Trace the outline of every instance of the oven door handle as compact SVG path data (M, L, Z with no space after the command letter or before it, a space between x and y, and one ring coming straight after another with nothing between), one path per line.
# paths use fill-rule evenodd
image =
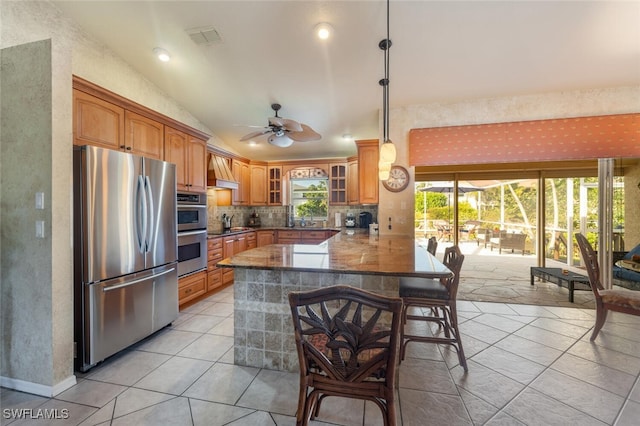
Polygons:
M180 209L194 209L192 208L206 209L207 207L207 205L199 204L177 204L177 208Z
M149 279L154 279L172 272L176 268L171 268L167 270L153 275L129 281L124 283L103 288L103 292L107 292L115 290L137 284L141 282L151 280Z
M178 232L178 237L185 236L197 235L202 234L206 234L207 232L207 230L198 230L196 231Z

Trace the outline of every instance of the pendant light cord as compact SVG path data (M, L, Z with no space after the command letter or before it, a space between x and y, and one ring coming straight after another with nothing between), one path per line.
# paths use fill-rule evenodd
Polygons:
M386 129L385 142L389 141L389 91L390 77L389 62L391 43L389 26L390 28L389 10L390 12L390 0L387 0L387 48L385 51L385 74L386 82L385 91L386 93L384 97L385 99L386 119Z
M387 31L386 38L379 43L379 47L384 51L384 79L380 80L379 84L383 86L383 143L389 142L389 84L390 54L389 50L392 44L390 38L390 29L389 31L390 23L389 15L390 7L390 0L387 0L387 14L386 27Z

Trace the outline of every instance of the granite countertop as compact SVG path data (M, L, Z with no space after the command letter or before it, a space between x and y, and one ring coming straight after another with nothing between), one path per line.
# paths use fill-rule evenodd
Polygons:
M427 252L425 248L418 246L413 237L396 235L388 236L370 236L365 229L348 229L319 244L274 244L245 251L219 262L219 267L284 270L297 270L307 272L337 272L361 274L405 276L418 276L431 278L448 276L452 273L438 260Z
M218 231L214 232L212 231L208 231L207 234L209 238L213 238L221 236L232 235L249 232L253 232L263 230L267 231L272 230L282 230L305 231L321 231L325 230L334 231L341 231L345 228L315 227L234 227L229 230Z

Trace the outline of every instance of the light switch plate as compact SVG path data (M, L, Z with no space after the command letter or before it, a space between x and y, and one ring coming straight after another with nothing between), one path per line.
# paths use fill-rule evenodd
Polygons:
M36 238L45 238L44 231L44 221L39 220L37 221L36 222Z
M44 210L44 193L42 192L37 192L35 195L35 208L39 210Z

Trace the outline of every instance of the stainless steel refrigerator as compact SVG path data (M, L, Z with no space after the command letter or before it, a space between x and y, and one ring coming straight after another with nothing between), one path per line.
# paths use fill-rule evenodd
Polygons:
M86 371L97 363L166 326L178 317L178 304L176 196L175 165L126 153L89 146L74 147L74 300L76 369Z

